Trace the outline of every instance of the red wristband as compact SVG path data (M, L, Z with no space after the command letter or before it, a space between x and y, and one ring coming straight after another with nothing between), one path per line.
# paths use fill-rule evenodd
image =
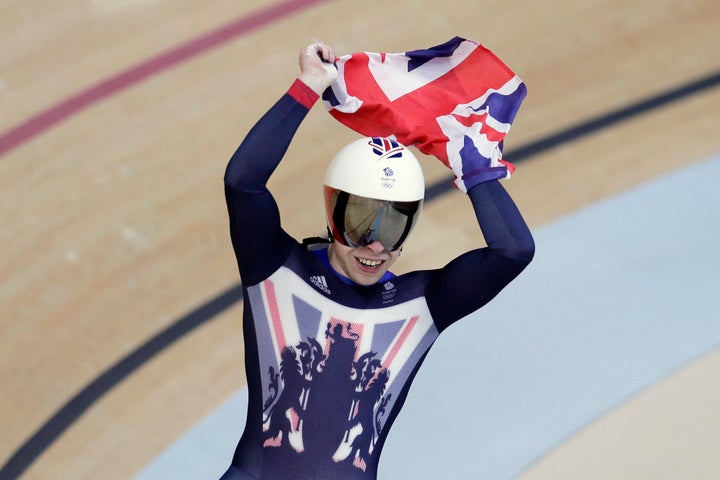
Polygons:
M296 79L287 92L290 95L309 110L319 98L319 95L299 79Z

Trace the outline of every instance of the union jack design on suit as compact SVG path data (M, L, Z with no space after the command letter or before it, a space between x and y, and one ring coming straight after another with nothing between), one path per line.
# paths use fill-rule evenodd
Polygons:
M254 307L263 386L263 426L266 448L290 448L297 453L339 462L348 462L358 469L364 471L374 451L377 440L389 412L416 365L438 335L423 298L412 298L394 305L370 310L340 305L327 299L329 288L321 288L316 276L309 276L310 285L290 269L282 268L266 280L248 289L249 301ZM388 281L382 291L396 291L396 285Z

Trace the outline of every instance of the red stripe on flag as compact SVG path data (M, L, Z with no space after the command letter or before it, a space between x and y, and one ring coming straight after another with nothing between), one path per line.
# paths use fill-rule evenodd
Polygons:
M480 133L486 135L489 141L494 142L500 142L506 136L506 132L501 132L491 127L486 123L488 115L487 112L479 115L473 114L466 117L465 116L453 114L456 120L461 124L467 127L471 127L477 123L481 123Z

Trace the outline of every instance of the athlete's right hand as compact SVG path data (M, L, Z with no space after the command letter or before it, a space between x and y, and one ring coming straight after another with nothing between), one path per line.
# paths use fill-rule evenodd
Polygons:
M336 57L331 47L321 42L316 42L302 49L299 54L299 63L301 72L298 78L319 95L320 95L337 79L337 70L334 64Z

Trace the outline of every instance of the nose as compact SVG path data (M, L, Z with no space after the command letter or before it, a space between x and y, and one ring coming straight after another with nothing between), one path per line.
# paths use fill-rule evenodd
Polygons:
M374 253L379 253L385 250L386 249L385 247L380 240L374 240L373 242L367 245L367 249L368 248Z

